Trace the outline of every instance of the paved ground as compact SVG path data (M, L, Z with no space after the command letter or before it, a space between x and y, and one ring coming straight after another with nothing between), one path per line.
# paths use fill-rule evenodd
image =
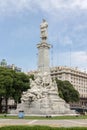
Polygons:
M70 120L72 119L68 120L33 120L19 119L0 119L0 126L9 125L46 125L60 127L71 127L75 126L73 127L77 126L82 127L80 126L84 127L87 127L87 119L80 119Z

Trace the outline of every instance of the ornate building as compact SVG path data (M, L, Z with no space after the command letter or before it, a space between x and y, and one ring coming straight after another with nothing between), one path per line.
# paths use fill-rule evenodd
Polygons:
M60 66L58 67L51 68L51 74L52 78L55 78L56 77L60 80L68 80L72 85L73 83L74 88L79 92L80 96L80 97L87 98L87 73L86 72L82 72L79 70L77 69L79 68L72 68Z

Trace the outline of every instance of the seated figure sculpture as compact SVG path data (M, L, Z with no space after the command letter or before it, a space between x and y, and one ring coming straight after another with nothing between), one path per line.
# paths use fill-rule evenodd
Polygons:
M52 82L52 80L49 74L48 73L44 73L42 76L42 74L38 74L35 76L35 80L32 80L31 78L30 83L30 90L29 88L27 92L23 92L23 94L21 100L23 102L27 100L30 101L28 100L32 100L33 101L41 98L44 97L43 92L44 91L50 91L48 90L53 91L57 90L57 86L55 82Z

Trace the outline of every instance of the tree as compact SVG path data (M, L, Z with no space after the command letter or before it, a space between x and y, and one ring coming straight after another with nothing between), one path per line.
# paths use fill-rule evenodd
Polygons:
M22 92L27 90L29 87L29 76L28 76L25 74L20 72L19 74L19 72L15 72L14 70L8 68L2 67L0 67L0 107L2 103L2 99L4 98L6 105L6 113L8 110L8 99L11 98L12 98L16 101L14 102L18 102L20 100ZM0 108L2 109L1 106ZM1 109L0 111L1 113Z
M1 100L0 104L0 106L2 102L2 98L4 98L6 103L6 112L7 110L7 106L9 97L13 96L12 95L13 90L12 86L13 82L13 70L8 69L6 68L0 67L0 102Z
M64 99L67 103L71 102L75 102L79 101L79 92L76 90L75 89L72 84L68 81L63 81L56 79L57 87L58 85L59 96Z
M28 88L30 88L29 83L30 85L29 80L29 76L28 76L23 73L18 73L20 72L16 73L15 77L14 75L14 80L13 85L15 92L14 90L13 97L16 103L21 101L20 100L20 99L23 91L27 91Z

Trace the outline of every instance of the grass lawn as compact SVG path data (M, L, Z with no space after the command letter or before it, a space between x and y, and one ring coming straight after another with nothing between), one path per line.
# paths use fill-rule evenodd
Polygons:
M24 116L23 120L24 119L37 119L40 120L38 119L42 120L43 118L43 120L47 119L50 120L54 119L55 120L68 119L87 119L87 115L81 115L77 116L57 116L49 117L43 116L45 117L41 116ZM19 117L17 116L13 116L4 114L0 114L0 118L7 119L19 119Z
M1 127L0 130L87 130L87 128L85 127L74 127L68 128L64 128L60 127L62 128L56 127L42 126L3 126L5 127Z

